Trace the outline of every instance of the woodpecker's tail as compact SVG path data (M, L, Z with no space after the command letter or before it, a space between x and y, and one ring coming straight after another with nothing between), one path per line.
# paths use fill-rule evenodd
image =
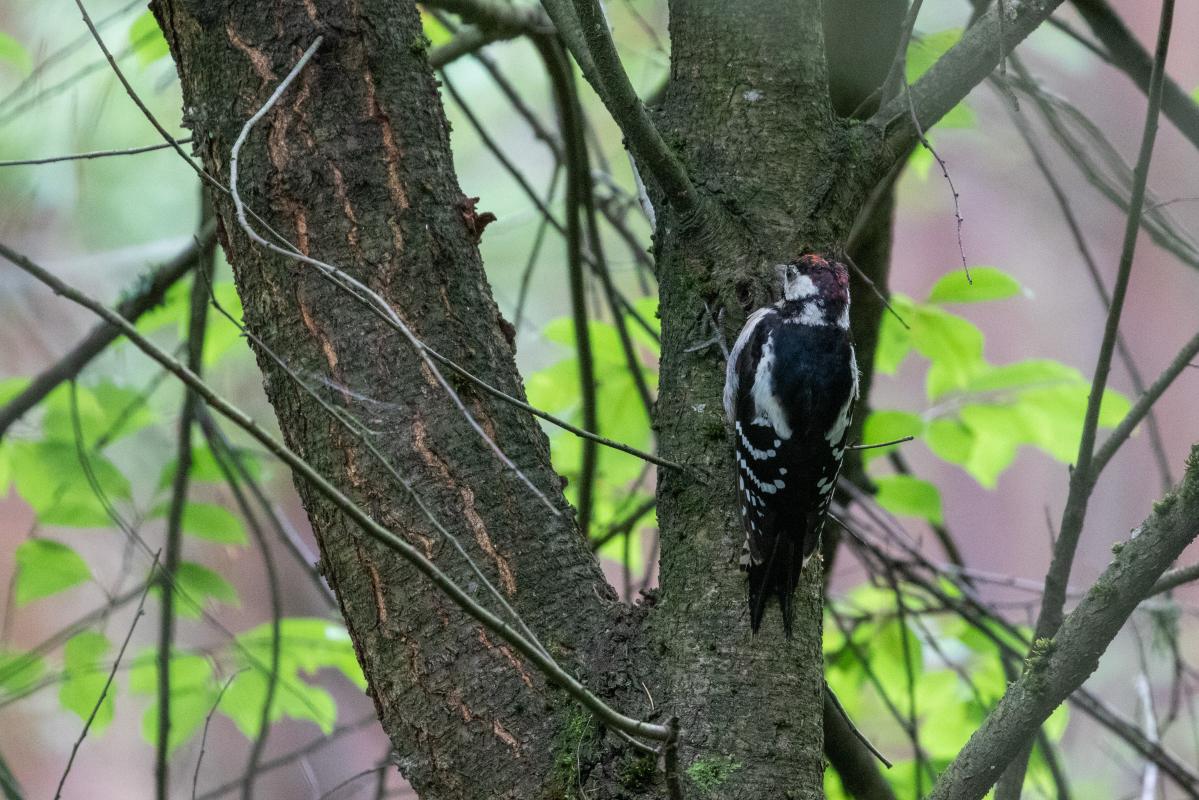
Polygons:
M775 596L778 600L783 619L785 635L790 639L794 612L793 597L801 575L804 559L801 537L785 535L777 535L768 557L761 563L755 564L751 562L748 567L749 605L751 628L755 634L759 630L767 602L771 595Z

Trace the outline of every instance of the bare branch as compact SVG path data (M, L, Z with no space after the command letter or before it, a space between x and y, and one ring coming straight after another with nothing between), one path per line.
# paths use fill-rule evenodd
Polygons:
M0 167L40 165L78 160L84 160L138 154L166 149L172 147L169 142L123 149L113 149L50 157L20 160L0 161ZM180 145L192 142L190 137L176 139L175 143Z
M595 88L625 137L626 144L639 164L658 184L669 202L684 219L701 212L701 204L697 193L681 163L666 144L644 105L634 90L623 67L608 28L607 21L598 0L543 0L543 4L572 54L584 69L584 75ZM594 62L590 70L584 67L587 60Z
M1061 620L1066 588L1078 540L1082 530L1088 501L1098 475L1098 465L1093 463L1095 441L1101 404L1110 370L1124 302L1130 278L1148 174L1159 118L1163 74L1173 20L1173 0L1163 0L1155 64L1154 80L1149 95L1149 101L1124 234L1124 242L1089 397L1075 466L1071 476L1069 493L1056 546L1046 580L1045 596L1036 628L1037 638L1053 636Z
M909 115L905 98L897 97L884 104L869 122L885 130L885 142L891 154L905 153L918 139L918 130L926 130L943 117L995 68L1004 53L1009 53L1052 13L1063 0L1008 0L1003 4L1007 17L1001 26L998 6L993 6L968 28L958 43L947 52L910 88L913 113Z
M107 695L136 626L144 612L144 603L149 590L155 582L147 581L142 590L138 605L128 631L115 659L106 681L78 737L74 743L66 766L57 786L54 800L61 798L63 787L73 765L80 746L87 735L96 716ZM156 555L152 571L157 565L158 559Z
M116 328L101 322L71 351L32 380L29 386L0 409L0 439L22 415L35 406L63 382L75 378L91 361L121 335ZM138 287L116 306L116 310L123 317L134 320L161 303L168 289L184 276L194 264L198 254L215 242L215 219L202 227L196 239L171 260L161 265L140 281Z
M1072 4L1097 38L1105 47L1104 57L1114 66L1122 71L1144 92L1149 90L1153 61L1151 56L1127 27L1106 0L1073 0ZM1199 148L1199 106L1177 82L1166 76L1163 90L1162 113L1171 120L1192 144Z
M1187 470L1177 490L1156 503L1153 512L1120 548L1109 566L1073 612L1064 620L1054 637L1036 639L1024 673L1010 687L935 786L929 800L979 800L999 776L999 770L1014 758L1053 710L1085 681L1125 622L1167 568L1199 532L1199 446L1193 447Z

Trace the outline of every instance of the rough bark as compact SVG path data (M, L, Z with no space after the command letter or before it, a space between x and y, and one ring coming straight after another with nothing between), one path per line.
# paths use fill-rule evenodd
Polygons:
M231 144L315 35L326 36L319 53L250 138L240 157L241 192L248 205L307 254L335 264L379 292L424 341L509 394L524 394L504 327L483 275L470 208L456 182L444 118L414 5L380 0L313 0L264 4L198 0L161 0L153 5L178 65L185 97L185 117L208 172L227 180ZM364 421L376 445L407 479L556 656L604 693L580 653L606 653L620 607L572 522L541 431L530 417L457 380L457 389L476 418L559 510L557 518L493 457L400 336L310 267L264 252L239 230L228 196L217 196L221 242L230 258L250 330L327 398ZM321 569L335 589L384 727L400 753L403 772L423 796L432 798L559 797L574 780L574 750L588 723L561 694L386 551L366 539L302 482L299 487L321 549ZM383 523L407 537L489 606L479 582L368 450L295 385L263 351L258 353L267 391L287 443Z

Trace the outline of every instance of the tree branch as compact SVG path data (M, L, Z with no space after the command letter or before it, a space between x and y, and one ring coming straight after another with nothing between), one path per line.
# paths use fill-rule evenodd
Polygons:
M1151 78L1153 59L1123 22L1106 0L1073 0L1073 4L1094 35L1106 48L1105 55L1112 65L1123 72L1143 91L1148 92ZM1166 76L1163 90L1162 113L1171 120L1192 144L1199 148L1199 105L1172 79Z
M1008 0L1003 4L1008 18L1000 24L998 4L992 7L967 29L958 43L947 52L910 88L912 113L908 112L906 99L901 95L885 103L868 122L885 130L885 144L893 159L881 167L885 170L894 161L894 154L904 154L918 139L918 130L927 130L959 102L995 68L1004 53L1009 53L1049 16L1063 0Z
M76 377L91 361L121 335L118 329L106 323L100 323L68 353L33 379L29 386L0 409L0 440L17 420L40 402L60 384ZM161 303L168 289L181 279L194 264L198 253L211 246L215 239L215 220L209 220L201 229L197 237L175 257L159 266L151 273L142 279L134 290L115 307L122 317L133 321Z
M543 4L570 51L583 69L584 75L594 87L625 137L625 143L638 163L657 182L665 197L684 219L701 211L699 197L681 162L665 142L644 105L634 90L623 67L611 36L606 18L597 0L543 0ZM594 62L589 70L585 66L587 59Z
M999 776L999 770L1014 758L1052 711L1088 678L1121 627L1168 567L1199 534L1199 445L1193 447L1180 487L1155 504L1153 512L1117 551L1113 560L1073 612L1063 622L1054 638L1036 639L1024 673L1011 686L936 784L929 800L974 800L981 799Z

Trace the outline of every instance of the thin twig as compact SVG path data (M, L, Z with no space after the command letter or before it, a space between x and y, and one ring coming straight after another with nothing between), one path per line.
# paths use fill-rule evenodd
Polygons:
M904 92L907 101L908 109L919 142L932 156L937 163L951 191L954 210L956 241L958 246L960 258L965 274L968 283L972 283L962 237L963 218L960 211L959 194L948 171L946 163L932 146L924 132L917 115L910 85L905 75L903 78Z
M254 793L254 785L269 733L271 718L279 681L281 639L282 603L280 585L276 565L264 532L240 485L234 465L246 472L237 455L223 438L216 434L216 425L204 425L210 418L205 415L197 419L218 466L262 555L271 613L270 665L259 720L258 734L254 739L242 780L242 800L251 800Z
M161 588L161 612L157 654L158 680L157 702L158 724L157 729L155 783L158 800L166 800L169 796L169 765L172 691L171 686L171 663L175 632L175 583L182 556L182 525L187 503L192 459L192 429L200 403L198 396L186 388L178 425L176 467L169 506L165 550L159 584ZM187 337L187 363L190 371L199 376L203 366L203 350L207 324L207 286L215 267L215 250L211 247L198 255L190 298L190 313ZM204 217L211 216L211 207L204 201Z
M39 165L72 161L138 154L166 149L173 146L167 142L150 145L123 149L111 149L59 156L32 159L0 161L0 167ZM192 142L191 136L174 140L178 145Z
M598 434L597 384L591 347L590 325L587 314L582 259L583 245L580 215L582 211L584 193L590 192L589 173L586 150L578 134L580 109L577 97L573 92L564 55L556 42L537 42L550 76L564 144L566 176L566 232L569 287L580 383L583 428ZM582 448L577 493L578 525L585 538L589 537L593 495L598 455L594 441L587 439Z
M897 321L906 329L910 331L910 327L903 318L891 305L887 296L882 293L875 282L866 274L846 252L840 255L851 268L852 268L862 281L868 285L876 296Z
M916 438L912 435L908 435L900 438L880 443L850 445L845 449L859 451L893 446L912 441Z
M584 75L595 88L624 135L628 147L641 166L658 182L671 205L685 219L701 212L700 199L684 167L663 139L640 99L636 94L621 63L598 0L543 0L543 4L576 60L584 67L587 59L594 62L592 70L584 70ZM573 13L567 8L573 4Z
M348 735L379 724L377 716L373 711L368 714L351 722L336 727L327 735L319 736L309 743L261 764L259 772L264 774L304 759L323 748L338 741ZM240 777L205 792L194 800L214 800L237 789L241 784Z
M27 387L0 409L0 439L18 419L44 399L48 394L64 382L75 377L98 355L119 337L119 332L112 326L101 322L68 353L33 379ZM197 254L214 242L216 226L215 219L202 227L196 239L187 245L180 253L156 268L137 285L116 307L120 315L133 321L161 303L167 291L185 275L193 265Z
M907 54L923 0L914 0L909 7L903 21L900 36L893 59L881 88L880 102L884 103L892 99L905 85Z
M1045 597L1037 627L1037 638L1051 637L1060 625L1065 598L1065 591L1089 500L1101 465L1093 463L1095 441L1100 411L1132 269L1140 217L1160 112L1162 79L1172 26L1174 0L1163 0L1155 61L1155 68L1134 179L1130 208L1126 221L1123 246L1093 378L1069 492L1057 542L1046 581Z
M204 755L205 755L207 738L211 721L229 687L238 676L249 668L243 668L229 676L219 691L205 719L195 770L193 775L192 800L196 800L199 776Z
M1131 409L1097 450L1092 462L1092 468L1096 474L1102 471L1118 449L1131 435L1136 426L1151 413L1156 402L1199 352L1199 332L1188 341L1158 378L1141 395Z
M129 628L99 696L88 717L81 732L73 744L70 756L58 783L54 798L60 800L64 785L73 765L76 755L105 699L137 624L144 612L144 604L150 588L154 585L154 581L147 581L142 589L138 605ZM158 559L157 553L151 571L157 567Z

